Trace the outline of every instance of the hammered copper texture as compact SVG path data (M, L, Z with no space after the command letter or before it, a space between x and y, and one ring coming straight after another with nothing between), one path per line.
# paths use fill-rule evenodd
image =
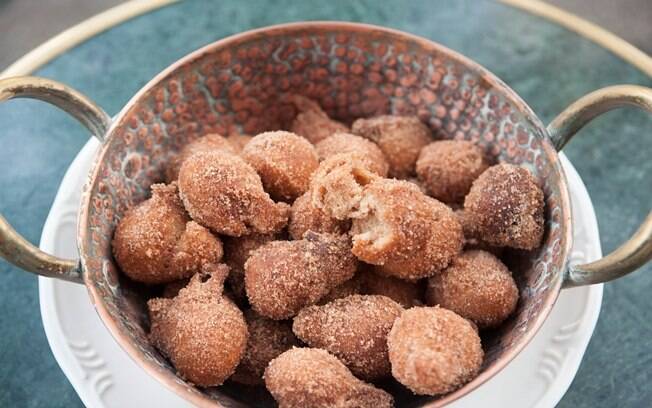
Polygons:
M546 138L543 126L527 106L503 83L478 65L447 49L424 39L376 27L339 23L305 23L258 30L217 42L182 59L147 85L118 116L85 191L89 208L82 209L80 229L82 259L90 286L101 314L104 309L109 319L108 327L129 338L133 348L128 350L141 364L190 390L192 386L175 377L173 369L146 340L147 318L139 287L121 277L112 258L110 245L114 227L126 209L145 198L150 185L162 179L162 169L167 159L184 144L207 132L255 134L259 131L285 128L297 112L284 100L287 94L298 93L317 100L328 114L347 123L358 117L389 113L418 115L433 131L437 138L466 139L476 141L499 160L523 165L532 170L544 190L546 199L546 231L542 249L517 256L520 266L515 274L522 293L516 315L498 330L482 339L486 352L484 371L504 365L507 354L523 347L543 321L558 293L570 243L570 208L566 207L566 185L555 153ZM424 401L407 394L401 405L414 405ZM467 386L470 390L486 379L486 375ZM221 403L231 405L230 397L218 397ZM201 391L210 397L217 398L218 393Z

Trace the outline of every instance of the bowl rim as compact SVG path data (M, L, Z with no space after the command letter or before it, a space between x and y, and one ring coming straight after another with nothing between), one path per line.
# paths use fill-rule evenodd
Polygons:
M460 388L421 406L430 408L441 407L461 398L486 382L513 360L535 336L552 310L560 292L572 245L572 234L570 196L567 179L559 160L558 153L551 143L545 126L525 101L509 86L489 70L473 60L435 41L400 30L371 24L340 21L300 21L272 25L249 30L234 34L205 45L181 57L156 75L137 91L114 117L108 130L104 142L95 157L83 189L80 203L77 232L78 246L82 268L83 279L92 303L101 319L115 340L137 365L166 386L196 406L209 408L220 407L221 403L178 381L178 377L149 360L142 357L142 353L123 333L118 323L113 319L97 289L88 278L86 237L89 233L89 210L92 198L91 191L99 175L99 163L104 160L114 134L132 107L155 86L177 70L209 54L249 38L285 32L295 33L312 30L323 31L370 32L374 31L399 37L418 44L425 49L437 50L476 72L494 88L498 88L525 114L524 118L542 133L541 146L559 177L561 215L560 219L562 242L567 243L560 248L562 263L560 273L553 279L552 286L539 313L525 335L490 367Z

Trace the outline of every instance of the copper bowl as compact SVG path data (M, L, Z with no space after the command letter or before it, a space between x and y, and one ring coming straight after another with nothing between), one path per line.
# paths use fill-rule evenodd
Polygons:
M652 214L628 242L601 260L585 265L569 265L573 223L568 187L557 153L574 134L596 115L628 103L652 112L652 89L627 85L605 88L579 99L546 128L522 99L498 78L468 58L431 41L398 31L369 25L333 22L303 22L263 28L232 36L204 47L175 62L143 87L114 118L76 91L53 81L29 76L0 80L0 101L23 96L48 101L72 114L103 142L82 194L78 230L79 260L64 260L43 253L19 236L0 215L0 255L21 268L34 273L85 284L100 317L118 343L148 373L192 403L203 407L265 405L256 395L233 386L201 390L179 378L171 365L147 341L148 320L141 288L120 274L111 255L111 239L116 223L128 208L146 198L150 184L160 181L165 162L187 142L207 132L255 134L264 130L284 128L297 112L284 101L283 94L299 93L318 101L330 115L347 123L356 118L389 113L417 115L432 129L437 138L474 140L500 160L528 167L538 179L545 193L546 230L543 244L539 250L514 254L511 258L521 295L515 315L498 329L482 337L486 355L480 376L456 391L438 398L417 397L404 391L397 394L397 406L442 406L467 394L500 371L523 349L543 324L562 288L604 282L634 271L652 257Z

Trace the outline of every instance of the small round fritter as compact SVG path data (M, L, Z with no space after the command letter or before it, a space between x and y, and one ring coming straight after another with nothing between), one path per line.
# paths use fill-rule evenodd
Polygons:
M177 194L176 184L167 185L161 184L151 185L152 197L144 201L127 211L116 227L112 244L113 254L122 271L133 280L150 284L166 283L189 277L200 270L203 264L219 262L223 254L222 242L202 226L190 220Z
M461 316L474 322L480 328L489 328L498 326L515 310L519 296L519 292L511 273L503 263L493 255L485 251L477 250L472 250L464 252L440 273L429 278L426 298L428 305L437 305L453 311Z
M243 312L248 326L249 335L245 352L235 372L230 378L233 381L248 385L263 385L263 373L269 362L284 352L299 344L292 330L290 322L272 320L259 315L250 309Z
M222 295L223 283L229 268L224 264L205 266L203 273L195 274L187 286L179 291L178 295L172 299L155 298L148 301L148 305L151 327L149 338L153 345L163 354L169 358L181 377L200 386L220 386L234 371L244 354L248 335L247 324L241 311L226 297Z
M242 152L242 157L257 171L261 178L265 189L275 200L291 202L307 191L313 172L317 169L319 162L317 154L314 148L306 139L289 132L280 131L262 133L254 137L245 147Z
M229 143L226 138L218 134L208 134L189 143L182 148L179 153L170 159L165 170L166 181L170 183L178 179L179 171L182 164L186 159L197 152L212 151L224 151L228 153L237 153L232 143Z
M273 241L254 251L245 264L245 284L247 296L254 310L264 316L277 320L290 318L297 314L303 307L314 304L335 287L353 277L358 263L351 252L349 237L326 234L320 234L308 231L301 240L291 241Z
M528 250L534 249L540 246L544 231L544 195L533 175L525 168L509 164L499 164L488 169L475 181L465 199L464 210L479 238L490 244Z
M291 124L290 131L305 138L310 142L315 144L325 139L338 132L349 132L349 128L345 124L329 118L317 103L307 98L297 95L293 95L290 99L299 112Z
M334 356L324 350L311 348L292 348L271 361L265 372L264 377L266 386L281 408L361 408L365 407L382 408L390 408L394 406L392 396L388 393L358 379Z
M419 157L416 163L416 171L418 178L425 187L429 195L446 203L452 203L461 202L469 191L474 180L490 166L482 148L470 141L455 140L434 141L421 150Z
M244 265L252 252L265 244L278 238L273 234L258 234L254 233L240 237L224 237L224 261L230 268L230 272L227 279L227 282L238 304L243 304L247 302L245 287L245 278Z
M415 164L421 150L432 141L432 135L430 129L416 117L410 116L401 116L385 115L366 119L357 119L352 126L352 132L375 142L383 153L389 165L389 177L406 179L415 173Z
M294 201L291 208L288 230L291 238L295 240L301 239L306 231L310 230L314 232L343 234L347 232L351 224L347 221L341 221L330 217L327 213L320 209L313 206L311 193L307 192Z
M406 181L383 179L378 179L365 186L362 199L359 204L359 215L352 220L353 253L362 261L378 266L377 270L383 274L409 280L414 280L430 276L445 268L462 249L463 237L461 225L450 208L436 200L423 194L416 186Z
M315 147L320 160L322 161L334 155L344 153L357 152L365 156L370 161L370 170L383 177L387 176L389 167L386 159L383 153L376 144L362 137L348 133L337 133L316 144Z
M482 363L484 354L477 330L472 323L451 311L437 307L416 307L405 310L395 322L388 336L388 347L393 377L415 393L421 395L437 395L453 391L474 378L478 373Z
M369 381L389 376L391 372L387 351L387 336L395 320L404 309L399 304L387 297L374 295L352 295L345 298L337 299L325 305L305 307L294 319L292 329L299 339L312 347L324 349L336 356L359 378Z
M240 154L243 150L247 143L252 140L253 137L251 135L241 134L232 134L227 137L227 141L233 146L235 153Z
M332 156L322 162L313 176L310 186L310 192L313 206L322 210L337 220L345 220L351 217L358 209L359 202L362 198L362 192L365 185L381 177L371 170L372 165L365 156L358 152L350 152Z
M504 247L492 245L478 238L478 234L471 218L467 216L465 211L462 208L454 211L455 214L462 226L464 237L464 250L483 250L491 253L496 256L501 256L504 251Z
M186 209L194 220L218 233L231 236L241 236L252 232L265 233L277 232L286 226L290 207L284 203L275 203L264 190L261 180L255 170L238 156L217 151L195 153L183 162L179 175L179 191Z
M378 295L385 296L393 300L405 308L421 305L423 304L423 291L419 283L396 278L391 276L385 276L372 272L369 268L359 271L356 276L360 276L362 283L362 289L361 293L369 295Z
M333 301L333 300L345 298L352 295L357 294L363 294L363 281L361 273L356 273L352 278L339 285L334 288L329 292L316 303L319 305L324 305Z

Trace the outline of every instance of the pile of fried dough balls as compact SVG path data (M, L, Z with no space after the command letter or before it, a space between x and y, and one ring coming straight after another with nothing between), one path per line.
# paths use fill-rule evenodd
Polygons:
M530 250L540 246L544 225L544 196L529 170L506 163L494 165L480 146L468 141L434 140L430 129L416 117L382 116L355 120L351 127L329 118L315 102L298 96L293 99L299 112L290 130L224 137L212 133L187 144L166 168L167 184L152 184L151 197L127 211L116 227L112 251L123 273L136 282L164 286L159 297L148 300L151 342L174 366L181 377L200 387L219 386L227 380L252 386L264 385L281 407L393 407L393 396L372 383L392 377L417 395L447 394L473 379L481 368L484 353L478 331L497 327L514 312L520 294L510 271L496 255L505 247Z

